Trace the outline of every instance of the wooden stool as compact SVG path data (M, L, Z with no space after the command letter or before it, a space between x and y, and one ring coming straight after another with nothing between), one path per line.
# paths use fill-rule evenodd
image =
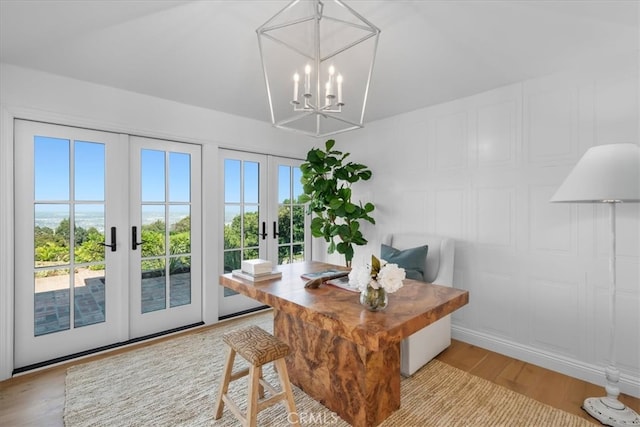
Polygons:
M284 358L290 351L288 345L257 326L251 326L232 331L223 335L223 340L229 347L223 376L217 398L215 410L215 419L220 419L226 403L233 414L240 420L243 426L256 427L257 413L264 409L284 400L288 411L287 421L293 425L299 425L295 405ZM246 417L240 409L227 394L229 383L249 374L248 404ZM262 378L262 366L273 361L278 375L282 391L278 392ZM233 365L236 353L240 354L252 366L232 374ZM259 401L259 397L264 398L264 387L271 393L271 397Z

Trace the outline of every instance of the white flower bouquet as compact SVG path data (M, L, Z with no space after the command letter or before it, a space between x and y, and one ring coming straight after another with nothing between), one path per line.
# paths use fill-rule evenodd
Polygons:
M403 286L403 281L406 276L405 270L396 264L388 263L384 260L380 260L372 255L372 261L370 265L360 266L354 267L349 274L349 285L360 289L361 293L360 302L368 308L374 311L385 308L388 302L387 293L391 293L395 292Z

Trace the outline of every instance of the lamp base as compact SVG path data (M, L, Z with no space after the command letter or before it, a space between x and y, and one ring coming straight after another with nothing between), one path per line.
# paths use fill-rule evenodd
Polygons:
M629 408L617 400L605 397L599 398L586 398L582 407L587 413L598 420L604 425L615 427L623 427L640 426L640 417L633 409Z

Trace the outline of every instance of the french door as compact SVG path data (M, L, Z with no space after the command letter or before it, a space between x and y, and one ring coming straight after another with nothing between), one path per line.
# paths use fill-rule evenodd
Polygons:
M130 190L129 217L131 222L130 235L130 336L135 338L185 325L196 323L202 320L201 281L201 175L200 146L138 137L131 137L130 150L132 184Z
M303 189L300 183L300 168L301 160L229 150L220 150L223 217L223 241L220 248L221 258L221 272L228 273L235 269L240 269L242 260L259 258L269 260L275 265L307 260L311 259L311 240L308 215L305 214L305 206L298 201ZM259 303L225 288L220 287L219 316L227 316L257 307Z
M15 310L15 367L19 368L199 321L201 317L200 237L200 147L131 137L126 135L34 122L15 120L15 249L16 253ZM139 240L132 240L135 231Z

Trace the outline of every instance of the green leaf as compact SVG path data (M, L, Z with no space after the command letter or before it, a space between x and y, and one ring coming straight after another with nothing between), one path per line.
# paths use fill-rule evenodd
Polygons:
M366 171L359 172L358 175L360 179L365 180L365 181L370 179L372 175L372 172L369 170L364 170Z
M349 214L349 213L353 213L356 209L356 207L354 204L350 203L345 203L344 206L345 211Z
M349 244L348 244L344 242L339 242L336 247L338 253L345 254L346 251L348 250Z
M312 163L312 164L318 162L318 160L317 149L311 149L307 154L307 159L306 157L307 162Z
M380 263L379 259L372 255L371 266L371 271L372 275L375 274L379 273L380 269Z
M342 240L347 240L347 238L351 237L351 228L346 224L341 224L339 227L339 235L344 239Z
M350 245L349 244L344 253L347 264L349 264L352 260L354 255L354 251L353 246Z
M335 144L335 140L331 139L330 139L326 141L325 146L326 151L330 151L334 146Z
M368 202L370 203L366 203L364 207L364 211L367 213L372 212L375 208L375 207L372 203Z
M298 203L306 203L310 201L312 199L306 194L302 194L298 196Z
M343 205L343 201L342 200L338 198L335 198L331 200L330 199L329 204L330 208L336 210L334 209L338 209Z

